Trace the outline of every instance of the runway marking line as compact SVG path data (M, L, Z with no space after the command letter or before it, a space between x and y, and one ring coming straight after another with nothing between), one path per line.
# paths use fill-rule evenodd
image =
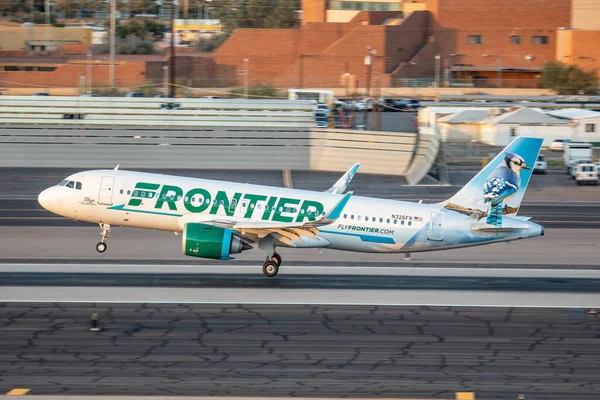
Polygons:
M27 394L30 390L31 389L23 388L15 388L6 393L7 396L19 396Z

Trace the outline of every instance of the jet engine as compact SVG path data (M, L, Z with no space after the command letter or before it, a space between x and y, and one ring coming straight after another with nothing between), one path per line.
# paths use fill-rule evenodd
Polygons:
M196 257L226 260L230 259L229 255L239 253L245 250L252 249L252 246L244 242L234 235L232 230L199 223L187 223L184 228L182 243L182 251L184 255Z

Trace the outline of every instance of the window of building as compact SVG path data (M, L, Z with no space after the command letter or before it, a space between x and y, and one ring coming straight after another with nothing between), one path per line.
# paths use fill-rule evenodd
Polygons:
M596 132L595 125L596 124L586 124L585 127L585 131L589 133L591 133Z
M513 35L511 36L510 37L510 44L517 45L521 44L521 36L519 35Z
M532 39L532 43L535 44L539 44L544 45L549 43L548 36L533 36Z
M483 44L483 35L468 35L467 42L470 44Z
M362 10L364 9L363 4L362 2L353 2L354 10Z

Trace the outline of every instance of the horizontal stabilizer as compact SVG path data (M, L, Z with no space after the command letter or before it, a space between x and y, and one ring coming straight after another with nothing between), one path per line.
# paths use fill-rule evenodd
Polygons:
M472 230L482 232L498 233L502 232L517 231L517 230L528 229L525 227L499 227L490 225L488 226L476 227L472 228Z

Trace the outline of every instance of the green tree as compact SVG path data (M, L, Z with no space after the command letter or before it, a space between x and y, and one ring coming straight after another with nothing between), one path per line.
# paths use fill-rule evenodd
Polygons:
M557 93L566 95L587 94L595 94L598 89L598 79L596 74L596 70L586 71L575 65L569 65L559 62L547 62L544 67L542 73L542 87L547 88L554 89Z
M299 21L297 17L296 11L300 9L300 0L220 0L215 10L211 15L220 19L224 30L227 36L237 28L293 28L299 26Z
M157 21L148 19L142 20L133 19L126 22L117 24L116 30L116 34L118 37L123 39L130 36L135 36L141 39L161 40L164 36L164 25Z

